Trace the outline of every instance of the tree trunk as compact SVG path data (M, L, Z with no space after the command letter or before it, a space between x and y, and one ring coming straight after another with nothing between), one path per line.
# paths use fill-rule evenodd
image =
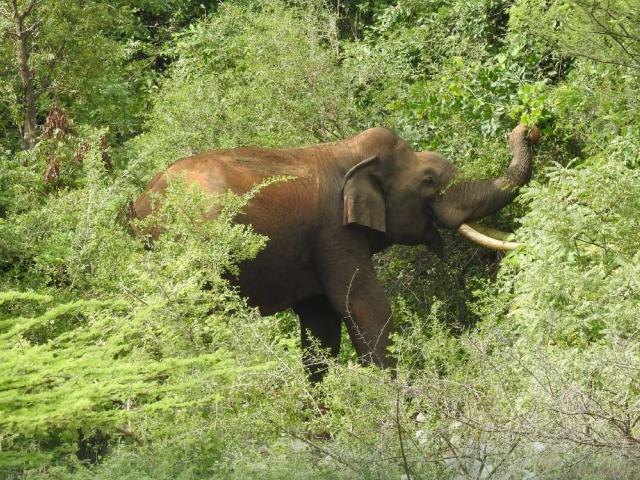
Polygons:
M19 72L24 91L25 99L25 111L24 124L22 134L22 148L26 150L30 149L36 144L36 97L33 85L33 78L28 63L29 56L27 46L27 40L28 34L22 30L23 26L23 22L16 22L16 30L18 46L18 58Z
M11 0L11 6L12 8L11 17L6 13L4 16L13 20L15 29L11 34L15 39L19 74L23 88L24 95L25 109L21 140L22 148L26 150L31 149L35 144L37 139L36 126L36 105L37 95L34 88L33 81L33 75L29 65L29 50L28 41L30 37L37 28L37 23L25 29L25 20L31 13L38 0L31 0L21 13L18 6L17 0Z

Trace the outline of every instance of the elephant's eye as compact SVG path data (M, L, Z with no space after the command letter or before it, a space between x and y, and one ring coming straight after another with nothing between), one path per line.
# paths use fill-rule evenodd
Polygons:
M435 194L437 189L436 186L436 180L433 175L429 174L425 174L421 181L420 190L422 195L431 198Z
M425 175L422 180L422 184L426 186L432 186L434 183L434 179L432 175Z

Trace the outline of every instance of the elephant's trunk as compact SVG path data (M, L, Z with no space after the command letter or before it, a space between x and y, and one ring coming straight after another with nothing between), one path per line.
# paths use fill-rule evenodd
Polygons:
M524 125L519 125L511 132L510 142L513 159L507 170L507 175L488 180L472 181L456 184L448 188L434 204L433 208L436 219L441 226L452 229L458 229L464 222L471 222L491 214L501 209L513 200L519 187L527 183L531 175L532 167L532 146L539 138L539 131L537 127L530 128Z

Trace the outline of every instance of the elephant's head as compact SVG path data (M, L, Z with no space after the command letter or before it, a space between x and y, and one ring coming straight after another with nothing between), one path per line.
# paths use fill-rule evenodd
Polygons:
M510 142L513 159L507 170L506 175L492 179L454 182L457 172L456 167L442 156L434 152L415 152L403 141L389 130L377 129L362 140L362 149L368 158L356 165L347 172L343 180L344 224L357 223L386 234L387 240L392 243L413 244L426 243L439 250L440 240L436 227L455 229L468 238L489 248L502 249L514 249L514 244L488 237L471 228L467 223L494 213L512 201L520 187L529 180L532 168L532 146L539 139L539 129L519 125L511 132Z

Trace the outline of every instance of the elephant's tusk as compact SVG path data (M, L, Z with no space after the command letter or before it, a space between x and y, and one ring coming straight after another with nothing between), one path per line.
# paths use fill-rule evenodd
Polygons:
M506 241L505 240L509 234L506 233L499 230L474 224L470 225L471 224L462 223L458 229L458 232L465 238L486 248L503 251L509 251L514 250L521 246L521 243Z
M465 225L467 225L478 232L491 238L507 242L509 237L510 237L514 234L507 232L494 228L485 226L475 222L470 222Z

